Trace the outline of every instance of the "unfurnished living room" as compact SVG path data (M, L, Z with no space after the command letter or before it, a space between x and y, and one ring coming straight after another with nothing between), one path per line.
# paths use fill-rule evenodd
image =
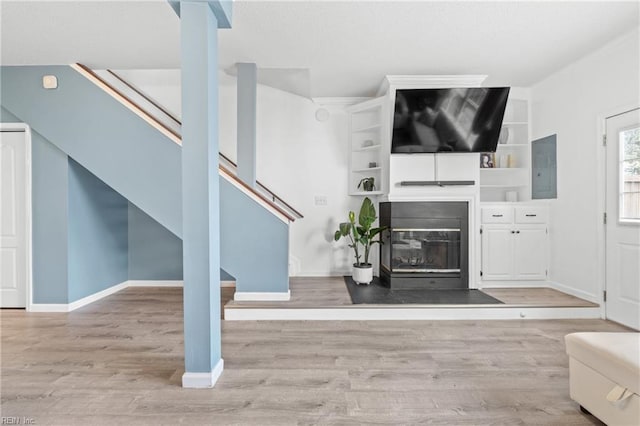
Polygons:
M434 1L84 0L58 1L0 0L0 423L18 425L208 424L213 425L377 424L491 425L640 425L640 1Z

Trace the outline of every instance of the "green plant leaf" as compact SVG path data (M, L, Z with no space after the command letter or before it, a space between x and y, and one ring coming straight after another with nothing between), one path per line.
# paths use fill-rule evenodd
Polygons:
M339 232L340 232L342 236L348 236L351 230L351 223L345 222L339 224Z
M365 197L362 204L359 215L359 224L368 231L373 223L376 219L376 213L375 208L372 202L369 197Z
M386 229L386 227L379 227L377 228L372 228L369 234L370 238L372 238L372 239L377 235Z
M341 231L337 230L339 231L335 231L334 238L335 241L338 241L342 236Z
M351 224L355 224L355 212L351 211L349 213L349 220Z

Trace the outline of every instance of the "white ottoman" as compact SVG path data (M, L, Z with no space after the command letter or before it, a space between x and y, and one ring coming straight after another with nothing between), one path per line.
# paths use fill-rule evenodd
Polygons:
M591 332L589 333L575 333L565 336L566 351L570 358L570 395L573 400L609 426L620 425L640 426L640 333L623 333Z

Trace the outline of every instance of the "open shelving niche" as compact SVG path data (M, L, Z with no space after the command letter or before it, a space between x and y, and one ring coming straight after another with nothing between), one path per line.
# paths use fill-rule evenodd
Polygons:
M517 192L517 201L531 201L531 191L530 187L531 177L529 101L526 92L512 87L506 108L499 140L495 155L495 168L480 168L480 196L482 202L502 202L507 201L507 192L512 191Z
M349 195L358 196L374 196L383 194L385 187L384 165L386 161L384 150L386 145L384 137L387 137L386 106L384 98L376 98L353 106L348 109L350 118L349 123L350 127L349 162ZM365 191L357 186L361 180L373 176L375 183L375 191Z

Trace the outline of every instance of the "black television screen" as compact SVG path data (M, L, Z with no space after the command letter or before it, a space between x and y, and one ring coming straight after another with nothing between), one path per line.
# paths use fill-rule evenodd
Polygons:
M404 89L396 91L391 153L432 153L455 152L495 152L498 141L509 92L509 87L499 87L497 88L460 88L438 89Z

